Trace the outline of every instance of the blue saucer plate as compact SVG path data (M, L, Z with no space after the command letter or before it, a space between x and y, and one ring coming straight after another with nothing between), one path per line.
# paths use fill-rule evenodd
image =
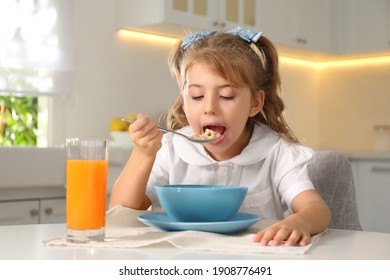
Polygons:
M254 224L260 220L260 216L254 214L244 213L237 213L231 220L222 222L177 222L172 220L167 214L163 213L153 213L139 216L138 220L147 225L153 228L159 229L167 231L175 231L192 230L212 232L219 233L233 233L241 231L246 229Z

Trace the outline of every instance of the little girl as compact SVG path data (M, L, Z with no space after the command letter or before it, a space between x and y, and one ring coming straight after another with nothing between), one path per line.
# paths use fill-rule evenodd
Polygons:
M283 117L284 104L280 96L280 78L277 52L272 43L260 33L238 27L228 32L197 32L186 36L174 46L168 61L180 88L180 93L167 118L167 126L188 135L201 134L208 128L220 133L222 137L206 145L195 144L179 136L169 133L164 135L157 129L155 121L141 113L128 130L135 145L129 160L114 186L111 195L110 208L118 204L135 209L148 209L151 205L153 210L161 209L153 186L169 184L201 184L240 185L248 187L248 193L239 211L258 214L264 219L278 220L279 221L254 235L253 241L263 244L279 245L284 241L289 245L307 245L310 241L310 236L326 229L330 222L330 212L326 204L315 190L308 176L307 163L314 154L311 149L298 145L298 141L291 131Z

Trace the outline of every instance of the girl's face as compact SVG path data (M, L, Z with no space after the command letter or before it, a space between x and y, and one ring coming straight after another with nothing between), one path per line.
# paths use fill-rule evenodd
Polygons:
M188 69L187 73L185 86L183 92L183 108L189 123L196 134L201 134L208 128L218 132L223 136L219 139L204 146L208 152L214 159L220 161L229 159L239 154L249 142L252 132L245 129L247 120L261 111L264 100L264 91L259 91L254 97L249 88L241 87L236 87L220 76L211 71L205 64L196 64Z

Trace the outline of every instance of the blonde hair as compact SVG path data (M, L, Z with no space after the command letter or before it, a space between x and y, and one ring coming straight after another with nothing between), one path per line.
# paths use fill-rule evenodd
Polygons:
M252 128L257 121L268 126L289 141L297 143L298 139L294 135L283 117L283 112L285 108L284 102L281 98L281 85L278 60L278 54L272 42L262 35L256 43L249 43L245 41L238 36L225 33L219 32L212 35L205 36L193 42L184 49L181 46L181 39L173 48L169 56L168 62L170 66L171 72L176 78L181 92L183 91L186 81L186 71L195 64L200 63L207 65L214 72L233 84L238 86L249 87L253 94L262 89L265 93L265 99L262 111L248 120L247 127ZM178 129L189 124L182 107L183 97L181 93L176 100L168 113L167 120L167 126L171 129Z

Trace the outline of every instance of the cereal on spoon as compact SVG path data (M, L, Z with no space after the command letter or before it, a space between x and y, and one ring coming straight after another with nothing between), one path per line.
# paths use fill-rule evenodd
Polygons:
M199 140L210 140L215 139L215 140L221 137L221 134L217 132L210 129L206 129L204 133L203 134L193 135L191 138Z

